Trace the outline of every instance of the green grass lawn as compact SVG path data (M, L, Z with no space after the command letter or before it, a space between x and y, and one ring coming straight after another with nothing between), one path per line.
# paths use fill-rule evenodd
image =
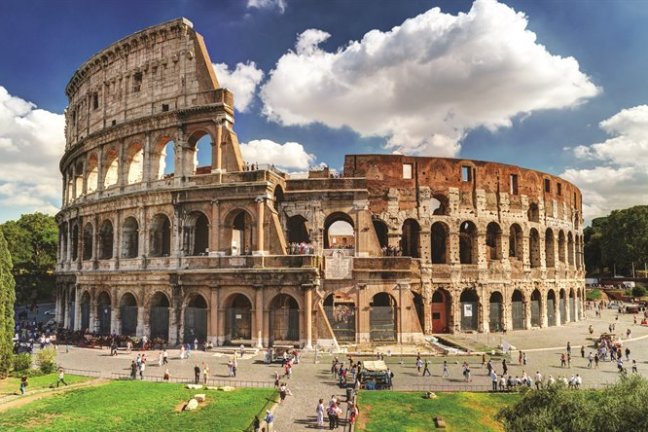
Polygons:
M32 377L28 377L28 384L27 391L31 391L43 389L51 386L55 386L58 378L58 373L53 373L45 375ZM14 378L10 377L6 379L0 380L0 396L6 394L19 393L20 378ZM68 384L72 384L87 381L94 378L82 376L72 375L65 374L65 382Z
M514 402L521 397L517 394L501 394L460 392L452 393L437 393L437 399L422 399L423 392L412 393L381 391L365 391L360 393L359 400L360 417L357 430L367 432L397 431L408 432L431 431L436 430L434 418L439 415L446 421L448 432L473 432L502 431L502 425L494 418L498 411L503 407Z
M178 384L158 383L135 381L112 381L104 385L75 390L29 403L22 407L3 412L0 416L0 431L167 431L204 430L224 432L245 430L274 394L274 389L238 389L232 392L226 392L211 390L189 390ZM193 412L176 412L176 406L198 393L206 393L208 402Z

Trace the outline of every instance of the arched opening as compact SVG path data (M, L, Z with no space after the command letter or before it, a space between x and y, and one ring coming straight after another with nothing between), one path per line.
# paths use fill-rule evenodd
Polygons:
M72 260L75 261L78 259L79 249L79 227L77 223L74 223L72 227L72 251L71 249Z
M285 199L284 194L284 192L281 186L277 185L274 190L273 198L273 206L275 211L281 215L280 208Z
M351 342L355 341L356 328L355 307L355 301L350 297L343 293L335 293L328 295L324 301L324 308L328 320L332 328L338 342Z
M443 195L439 194L435 194L431 199L430 207L434 216L449 215L449 202L447 197Z
M546 267L551 268L555 267L555 252L554 237L552 229L547 229L545 235L545 251Z
M132 143L128 149L126 155L127 159L126 163L127 181L128 184L140 183L143 180L144 158L143 146L138 143Z
M525 317L524 296L520 290L514 290L512 297L511 311L512 315L512 324L513 330L520 330L525 328Z
M232 228L231 255L250 254L253 249L253 227L252 218L246 211L240 210L233 216Z
M297 301L291 296L287 294L278 294L272 301L270 305L270 325L271 345L280 341L288 341L292 342L299 341L300 337L299 318L300 311Z
M489 304L490 308L489 313L489 328L491 332L501 332L504 328L504 324L503 317L504 319L503 308L503 295L499 292L493 292L490 297Z
M574 322L577 321L576 316L576 310L574 290L570 288L569 295L569 299L570 317L570 321Z
M188 139L194 159L193 174L210 174L212 169L212 140L210 135L204 132L197 132Z
M82 260L91 260L93 257L93 227L91 223L86 223L83 230L83 253Z
M509 237L509 257L517 260L522 261L523 253L523 233L521 228L518 224L514 224L510 226Z
M150 331L150 335L152 339L161 339L168 342L169 328L169 311L170 303L168 297L163 293L158 291L152 296L150 303L149 319Z
M494 222L492 222L487 225L486 241L487 251L488 249L487 255L491 261L502 260L502 231L499 225Z
M299 215L295 215L288 218L287 222L287 226L288 242L292 244L310 243L310 239L306 225L306 220L303 216Z
M451 308L451 299L450 295L445 289L440 288L433 293L431 305L432 321L432 329L433 333L445 333L449 332L449 319Z
M460 264L476 264L478 260L476 243L477 239L477 229L473 222L466 221L461 224L459 236L460 256Z
M244 341L249 342L252 338L252 303L244 294L234 294L226 303L225 340L229 343L236 345Z
M420 227L417 221L413 219L406 219L403 224L402 229L401 245L402 255L417 258L419 257L420 233Z
M370 341L396 341L396 313L396 300L390 295L386 293L377 293L372 299L370 306Z
M448 257L447 252L448 248L449 230L448 226L444 223L440 222L435 222L431 228L431 258L433 264L448 264Z
M536 289L532 292L531 299L531 327L541 327L541 315L540 313L542 305L541 302L541 295L540 290Z
M114 235L112 222L109 220L104 220L100 226L99 235L99 259L104 260L113 258L113 249Z
M97 299L97 310L98 328L97 330L100 335L109 335L111 332L111 321L112 317L111 304L111 300L110 295L106 291L102 291L99 295Z
M125 293L122 297L120 301L121 335L132 336L136 335L137 326L138 306L135 297L130 293Z
M149 253L151 257L162 257L170 255L171 235L171 226L169 218L164 214L156 214L151 221L150 234L150 242Z
M154 165L152 171L155 175L157 179L170 178L174 177L175 171L175 141L169 141L165 142L163 141L161 145L159 145L152 160Z
M184 343L192 343L197 339L199 343L203 343L206 341L207 333L207 315L208 311L207 307L207 303L204 297L198 294L191 297L185 308L184 315Z
M372 222L380 247L384 254L386 254L386 249L388 245L388 227L385 222L378 218L374 217Z
M337 212L328 216L325 221L324 242L324 249L354 249L355 243L354 235L355 235L353 220L349 215L341 212Z
M184 250L187 255L194 256L200 256L207 255L209 251L209 222L206 216L201 212L192 212L187 219L184 230Z
M564 232L561 230L560 232L559 230L558 243L558 252L559 260L562 264L566 262L565 255L565 247L566 245Z
M556 326L556 299L555 292L550 289L547 295L547 322L548 326Z
M106 155L104 159L106 170L104 177L104 187L105 189L118 184L119 176L119 163L118 154L115 149L109 149L106 153Z
M93 153L88 159L86 173L86 191L88 194L96 192L98 188L98 160L97 155Z
M81 331L84 332L90 328L90 315L91 301L89 293L87 291L82 294L81 300Z
M573 236L571 232L569 232L567 237L568 261L569 266L572 267L574 266L574 241Z
M564 324L563 325L567 323L567 308L566 293L564 289L561 289L559 293L560 318L561 324Z
M535 203L530 203L529 206L527 213L529 223L530 222L539 222L539 209L537 204Z
M529 253L530 265L533 269L541 266L540 250L539 233L535 228L531 228L529 235Z
M479 313L479 297L474 289L467 289L461 292L460 301L461 327L461 331L478 331Z
M135 258L138 256L139 244L139 228L137 220L133 217L127 217L124 221L122 227L122 239L121 250L122 258Z

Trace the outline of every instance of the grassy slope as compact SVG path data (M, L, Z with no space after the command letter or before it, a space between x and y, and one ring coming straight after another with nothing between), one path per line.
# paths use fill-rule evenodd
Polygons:
M0 417L0 431L69 431L73 430L106 431L211 430L224 431L240 431L245 429L274 393L274 389L239 389L233 392L204 391L188 390L177 384L122 381L115 381L103 386L76 390L31 403L23 407L3 413ZM175 407L197 393L206 393L208 404L197 411L180 413L175 412Z
M412 393L377 391L361 392L359 406L361 413L358 431L373 432L392 431L413 432L437 430L434 424L434 417L441 416L446 422L448 431L456 432L493 431L502 431L502 426L494 418L497 412L503 407L519 399L519 395L515 394L467 393L437 393L438 398L433 400L422 399L422 392Z
M51 386L55 386L58 378L58 373L54 373L40 376L29 377L27 391L32 391L46 388ZM14 378L10 377L0 381L0 395L15 393L19 393L20 378ZM93 378L88 377L65 374L65 382L68 384L73 384L89 380Z

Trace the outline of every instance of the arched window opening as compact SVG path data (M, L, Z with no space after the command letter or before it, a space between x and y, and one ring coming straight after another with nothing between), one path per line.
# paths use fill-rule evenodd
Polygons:
M466 221L461 224L459 237L460 255L460 264L476 264L478 259L476 243L477 239L477 230L475 224L469 221Z
M420 227L417 221L413 219L406 219L403 224L402 229L401 245L402 255L417 258L421 255L419 253L420 237Z
M94 237L93 234L93 227L91 223L86 223L83 230L83 253L82 260L91 260L93 257L93 241Z
M158 214L153 217L150 230L150 248L149 252L151 257L164 257L170 255L171 235L170 219L165 214Z
M397 305L396 300L390 295L384 292L375 294L370 305L370 339L373 341L396 341Z
M339 212L331 214L327 217L325 222L324 243L324 249L354 249L355 245L355 234L353 221L352 221L351 217L344 213Z
M552 229L547 229L545 235L545 251L546 267L551 268L555 267L555 252L554 237Z
M137 220L133 217L127 217L122 224L122 242L121 246L122 258L135 258L138 256L139 242L139 228Z
M487 225L486 241L486 245L488 249L488 255L489 259L493 261L502 259L502 231L499 225L494 222L492 222Z
M518 290L513 291L511 307L512 321L513 330L520 330L525 328L525 315L524 298L522 292Z
M449 230L447 225L441 222L435 222L431 228L431 240L432 244L431 251L432 264L444 264L448 263L447 251L448 247L448 240L449 236L448 234Z
M104 260L113 258L113 249L114 235L112 222L109 220L104 220L100 226L99 235L99 259Z
M143 149L142 145L138 143L134 143L128 148L127 155L127 183L130 184L138 183L143 180L144 160L144 156Z
M489 306L489 328L491 332L500 332L504 330L503 296L500 292L493 292L490 297Z
M540 246L539 233L535 228L531 228L529 236L529 251L530 265L533 269L541 266L540 251Z
M539 216L540 218L538 205L535 203L531 203L529 206L527 213L529 223L530 222L539 222Z
M373 226L383 255L387 255L388 239L388 227L386 223L378 218L374 217L372 223L373 221Z

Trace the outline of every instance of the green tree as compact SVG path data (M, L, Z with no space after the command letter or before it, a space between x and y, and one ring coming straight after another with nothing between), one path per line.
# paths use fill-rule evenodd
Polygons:
M12 271L12 259L2 230L0 227L0 378L5 377L10 369L13 359L13 340L15 323L14 318L15 288L15 283Z
M55 285L54 272L57 258L58 236L58 228L53 216L37 213L22 215L18 221L9 221L2 225L14 265L13 272L16 282L16 293L19 301L23 303L38 300L51 298Z

